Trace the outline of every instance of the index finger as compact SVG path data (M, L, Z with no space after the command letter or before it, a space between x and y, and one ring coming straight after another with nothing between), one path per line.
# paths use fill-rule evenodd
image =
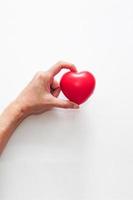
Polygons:
M57 63L52 67L51 68L49 71L50 72L52 76L54 76L60 72L62 68L63 69L68 69L73 72L77 72L77 71L76 67L72 64L67 62L59 62Z

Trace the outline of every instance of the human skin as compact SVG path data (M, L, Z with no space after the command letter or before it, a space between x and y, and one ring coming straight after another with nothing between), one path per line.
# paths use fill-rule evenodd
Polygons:
M30 82L18 96L18 97L7 106L0 116L0 154L1 154L9 139L19 124L27 117L33 114L39 114L47 111L55 107L59 108L70 109L75 109L79 108L79 105L75 104L75 103L68 100L63 100L58 98L60 92L60 88L59 83L55 80L54 79L55 75L59 73L64 68L75 72L77 71L75 66L72 64L60 61L53 66L47 71L45 72L41 71L37 72L33 78Z

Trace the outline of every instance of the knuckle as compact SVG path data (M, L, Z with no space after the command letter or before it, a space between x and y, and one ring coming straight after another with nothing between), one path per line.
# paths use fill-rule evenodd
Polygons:
M61 66L64 62L61 60L57 62L56 65L57 65Z
M45 74L45 76L47 79L51 79L51 74L48 70Z
M41 71L38 71L35 75L36 78L39 79L44 79L45 77L45 72Z

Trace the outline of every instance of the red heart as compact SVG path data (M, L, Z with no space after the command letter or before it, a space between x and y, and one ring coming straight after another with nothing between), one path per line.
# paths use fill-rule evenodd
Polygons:
M88 71L84 71L82 72L69 72L65 73L61 79L60 84L61 89L64 94L69 100L74 102L78 104L80 104L84 102L89 98L93 91L95 87L95 79L93 75L89 72Z

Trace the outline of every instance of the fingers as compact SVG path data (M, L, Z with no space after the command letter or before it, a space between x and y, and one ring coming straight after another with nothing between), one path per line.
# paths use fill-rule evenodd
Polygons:
M53 80L53 81L50 87L52 88L50 89L54 89L52 90L59 88L59 83L55 80Z
M58 97L60 93L61 89L60 91L60 88L55 89L52 93L52 94L54 97Z
M60 88L59 83L55 80L53 80L53 82L51 86L51 94L55 97L52 97L51 102L52 102L52 106L54 107L63 108L72 108L76 109L79 108L79 105L73 102L68 100L64 100L56 98L56 96L57 98L60 92Z
M55 107L69 109L69 108L74 109L78 109L79 107L79 105L75 103L68 100L62 100L57 98L53 98L53 106Z
M73 64L65 62L59 62L57 63L52 67L51 68L49 71L50 72L52 76L54 76L60 72L62 68L63 69L69 69L71 71L76 72L77 70L75 66Z
M60 88L59 83L55 80L54 80L50 87L51 89L51 94L56 97L58 97L60 92Z

